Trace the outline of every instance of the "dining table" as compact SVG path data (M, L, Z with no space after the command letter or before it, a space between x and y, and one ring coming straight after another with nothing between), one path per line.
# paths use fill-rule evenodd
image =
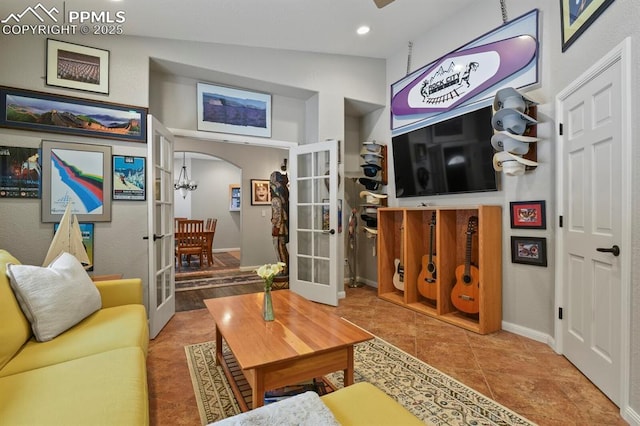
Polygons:
M198 234L202 234L205 242L205 252L207 259L208 265L211 266L214 262L214 260L212 252L213 240L215 232L214 230L208 230L210 231L204 230L206 231L199 231ZM183 238L184 233L176 231L175 234L175 240L176 242Z

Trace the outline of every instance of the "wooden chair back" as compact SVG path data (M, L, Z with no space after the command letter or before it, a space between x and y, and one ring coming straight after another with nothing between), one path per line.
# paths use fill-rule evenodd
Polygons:
M184 256L197 255L200 259L200 267L203 266L204 255L206 254L207 243L207 239L204 233L204 221L200 220L181 220L177 222L178 228L176 232L176 257L178 261L178 269L180 269L183 254Z

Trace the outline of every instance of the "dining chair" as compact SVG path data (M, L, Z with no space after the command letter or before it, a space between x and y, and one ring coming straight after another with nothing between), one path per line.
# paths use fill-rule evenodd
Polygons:
M205 226L206 239L207 239L206 243L207 245L205 254L207 257L209 266L214 264L213 254L212 253L212 249L213 241L217 224L217 218L207 218Z
M181 220L177 222L175 254L179 272L181 269L183 256L185 256L190 267L191 255L199 256L200 268L204 267L204 260L206 255L207 239L203 231L204 221L200 220Z

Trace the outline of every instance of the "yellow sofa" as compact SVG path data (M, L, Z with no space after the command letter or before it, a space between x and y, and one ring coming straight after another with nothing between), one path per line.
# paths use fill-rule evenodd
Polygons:
M34 338L30 324L21 309L5 273L7 263L20 264L9 252L0 249L0 425L147 425L149 420L146 362L149 339L146 311L142 301L142 284L140 279L127 279L96 282L102 300L102 308L50 341L39 342Z

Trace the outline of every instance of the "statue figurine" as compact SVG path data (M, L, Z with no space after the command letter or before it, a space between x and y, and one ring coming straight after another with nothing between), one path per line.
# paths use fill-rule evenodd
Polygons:
M272 235L277 256L279 261L286 264L285 268L281 271L279 275L284 276L288 275L288 267L289 255L287 247L289 240L288 220L289 216L289 200L288 179L287 175L275 170L270 177L272 216L271 220L272 226Z

